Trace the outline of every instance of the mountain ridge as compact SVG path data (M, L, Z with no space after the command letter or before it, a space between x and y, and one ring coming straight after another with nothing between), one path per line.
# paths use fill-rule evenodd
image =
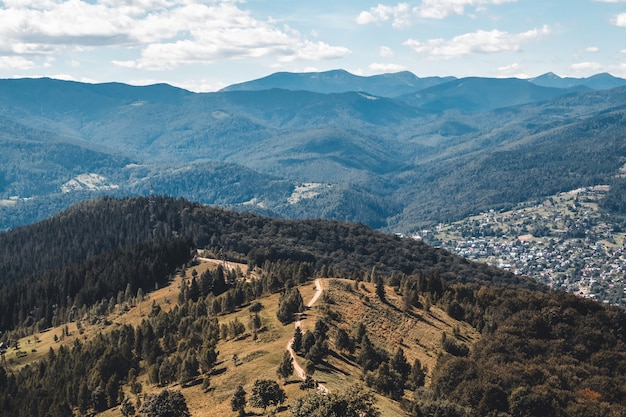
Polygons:
M361 76L352 74L344 70L332 70L323 72L298 73L284 72L275 73L259 79L231 85L219 90L224 92L229 91L262 90L277 88L292 90L302 90L323 93L364 92L378 96L389 97L394 97L411 90L415 91L450 80L455 77L430 77L420 78L407 71L368 76Z
M559 126L600 122L608 129L611 125L609 113L619 122L625 87L604 90L543 88L525 80L470 78L441 83L426 90L421 100L381 97L362 92L322 93L279 89L196 94L164 85L134 87L121 84L90 85L54 80L0 80L0 108L6 129L3 138L5 165L1 167L0 230L35 221L78 200L107 194L118 196L150 194L150 189L233 208L293 218L321 217L362 222L384 230L409 234L423 225L464 217L468 213L517 203L526 195L495 192L509 187L496 180L510 177L491 155L525 146L540 161L549 147L535 142L540 137L557 138ZM550 178L574 188L596 182L608 183L617 172L612 162L610 170L590 170L574 177L564 162L544 180L536 181L536 194L556 192ZM62 194L64 184L88 177L104 177L101 189L84 189ZM73 166L49 169L45 176L40 171L61 155L68 157L73 154L99 152L100 160L85 156L73 159ZM623 156L616 135L607 136L597 129L585 128L570 131L583 136L585 129L601 135L617 160ZM465 190L459 204L450 206L432 185L437 182L440 189ZM296 188L312 183L317 189L305 199L289 199ZM40 147L15 149L15 145L28 136L40 140ZM493 165L479 171L494 173L489 180L472 171L480 160ZM528 170L517 173L521 181L531 182L531 169L542 169L531 164ZM576 154L570 154L568 163L578 167L582 162ZM571 140L580 152L587 152L576 135ZM65 150L47 157L46 152L62 146ZM194 177L213 186L204 191ZM604 161L592 159L585 166L595 163L602 165ZM236 165L244 175L238 179ZM463 178L477 178L470 184ZM590 137L585 146L594 146Z
M397 97L442 84L461 79L477 78L486 79L497 79L499 78L477 77L430 76L421 78L408 71L368 76L361 76L352 74L344 70L332 70L321 72L307 72L303 73L279 72L257 79L234 84L223 88L219 91L265 90L275 88L310 91L322 93L332 93L354 91L366 92L375 95L387 97ZM580 87L602 90L626 85L626 80L607 73L602 73L580 78L568 77L563 78L551 72L536 77L525 79L520 79L542 87L560 88L564 89Z
M350 416L404 415L433 417L441 414L476 417L502 413L524 417L538 416L538 409L555 416L623 415L626 405L625 311L538 285L498 269L477 264L417 241L375 231L362 225L320 220L286 221L233 212L178 199L155 196L130 199L101 199L82 203L41 223L1 234L0 269L18 268L0 277L0 319L3 361L0 365L0 411L16 417L85 414L109 417L136 406L145 416L159 392L175 392L196 415L232 415L232 400L239 385L245 388L243 407L261 413L296 417L301 409L328 410L328 402L348 401L356 412ZM312 279L323 277L324 293L304 317L300 343L295 347L299 361L307 360L306 373L331 390L324 397L294 383L289 366L283 366L287 341L296 337L293 313L304 313L303 299L309 299L315 290ZM260 401L253 396L259 381L281 388L276 379L282 379L283 399ZM269 411L268 406L285 402L285 406ZM164 401L159 412L171 405ZM365 395L366 403L355 401Z

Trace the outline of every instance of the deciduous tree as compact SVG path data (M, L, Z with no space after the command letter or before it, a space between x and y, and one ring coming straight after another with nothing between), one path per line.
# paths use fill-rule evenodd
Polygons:
M249 400L250 405L257 408L262 408L265 410L268 406L281 404L285 401L286 397L285 391L274 381L270 380L255 380Z
M186 400L180 391L175 391L165 390L157 394L149 395L142 404L139 411L143 417L189 417L191 416L187 406Z

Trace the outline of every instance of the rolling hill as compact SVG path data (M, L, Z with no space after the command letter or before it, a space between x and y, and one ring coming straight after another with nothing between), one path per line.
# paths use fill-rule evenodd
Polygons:
M191 416L236 415L232 400L240 385L245 392L244 410L260 415L296 416L334 408L349 416L482 416L486 415L555 416L621 415L625 409L625 311L542 287L528 280L466 260L415 241L377 232L361 225L322 220L288 221L223 210L178 199L156 198L102 199L81 203L41 223L0 234L1 316L0 411L3 415L32 416L151 414L162 392L180 399ZM291 337L300 363L314 379L312 387L322 384L325 394L315 391L281 366ZM311 309L302 310L303 300L310 300L317 288L310 281L319 278L323 291ZM303 312L301 339L297 344L292 312ZM164 400L157 412L164 413L175 404ZM258 397L260 386L268 387L268 397Z

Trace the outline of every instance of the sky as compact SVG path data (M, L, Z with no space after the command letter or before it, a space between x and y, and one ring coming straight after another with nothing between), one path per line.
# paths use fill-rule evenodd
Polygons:
M398 2L359 0L208 0L196 2L189 0L0 0L0 78L31 77L48 77L94 83L115 81L136 85L144 85L164 82L193 91L215 91L228 85L263 77L275 72L313 72L341 69L363 76L408 70L420 77L435 76L534 77L550 71L562 76L584 77L603 72L626 78L626 0L425 0Z

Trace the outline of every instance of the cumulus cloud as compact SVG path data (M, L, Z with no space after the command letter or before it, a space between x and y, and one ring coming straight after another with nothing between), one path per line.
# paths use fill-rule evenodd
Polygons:
M391 21L393 27L398 28L409 26L412 11L408 3L400 3L395 6L388 6L380 4L376 7L372 7L369 11L362 11L355 21L360 24L367 24L382 21Z
M480 31L460 35L448 40L439 38L429 40L422 42L418 40L412 39L407 40L404 44L412 48L415 52L427 54L432 59L450 59L470 54L483 54L519 51L524 43L531 42L549 34L550 30L547 25L539 29L533 29L525 32L514 34L497 30L488 31L478 30Z
M220 39L205 39L205 42L196 42L192 40L184 40L171 43L152 44L144 48L139 59L127 61L113 61L114 64L121 67L154 70L165 70L174 68L181 65L213 62L222 59L233 59L256 58L268 55L276 55L279 62L291 62L298 59L311 60L340 58L350 53L349 49L341 47L334 47L322 42L313 42L306 40L293 40L288 37L283 39L284 34L274 33L274 39L270 34L265 38L246 37L234 39L229 43L222 43Z
M514 63L510 65L502 66L497 68L497 77L506 77L525 78L529 78L528 74L522 71L522 66L518 63Z
M617 15L611 20L611 23L617 26L622 27L626 27L626 13L622 13Z
M196 3L183 0L5 0L0 7L0 55L49 55L65 50L89 49L100 46L114 46L142 50L139 60L117 61L117 65L137 68L160 69L171 68L188 63L209 62L219 59L258 57L276 53L280 59L324 59L344 56L350 52L347 48L329 45L322 42L312 42L297 32L286 27L279 28L275 22L258 20L240 8L236 0L209 1Z
M31 61L19 56L0 56L0 69L17 69L24 70L33 68L36 65Z
M417 17L437 19L442 19L452 15L464 15L467 7L473 7L477 11L484 11L488 5L497 5L515 2L518 0L423 0L418 4L412 7L409 3L403 2L393 6L380 4L360 13L355 21L360 24L368 24L378 22L385 22L390 21L395 28L402 28L410 26L412 19Z
M516 2L518 0L423 0L420 6L416 7L416 13L421 17L440 19L453 15L464 15L466 7L476 7L479 11L483 11L486 5L500 5L500 4Z
M602 65L598 63L594 62L579 62L581 63L576 63L571 65L570 68L571 69L575 71L587 71L594 70L592 71L598 70L602 68Z

